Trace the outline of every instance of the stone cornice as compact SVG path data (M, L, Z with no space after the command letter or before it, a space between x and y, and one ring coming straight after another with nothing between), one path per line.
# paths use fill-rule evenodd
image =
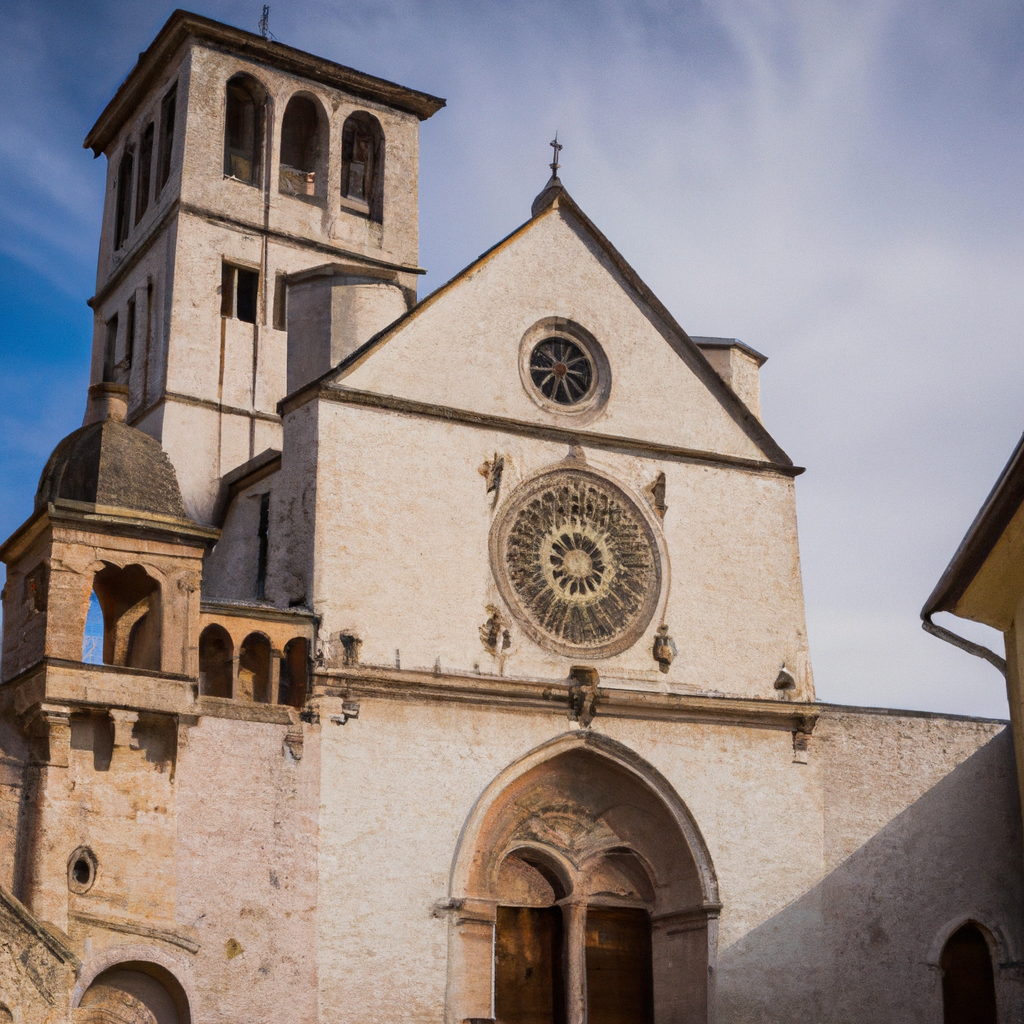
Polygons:
M422 702L472 704L526 711L544 711L558 715L570 714L570 681L450 672L442 673L355 665L349 668L321 669L314 673L314 696L385 699ZM676 693L624 688L606 679L598 688L595 706L596 718L609 717L735 725L811 733L820 711L817 704L776 700Z
M567 444L620 452L652 458L717 465L721 467L794 477L805 471L801 467L664 444L653 441L531 422L508 417L353 389L324 382L313 388L299 391L280 402L278 408L283 416L314 399L442 420L472 427Z
M297 76L416 115L421 120L426 120L445 105L445 100L366 74L275 41L183 10L175 10L152 43L139 57L138 61L101 114L84 141L83 148L91 148L96 156L104 151L124 121L137 109L140 99L157 81L176 52L190 40L235 54Z

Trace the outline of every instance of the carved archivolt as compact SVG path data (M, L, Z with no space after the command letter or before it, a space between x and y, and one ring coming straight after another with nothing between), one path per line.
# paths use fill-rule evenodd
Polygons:
M560 654L588 658L608 657L629 647L643 635L657 607L661 591L662 562L654 534L647 517L625 491L603 477L584 469L566 468L545 473L516 489L496 522L491 535L491 564L502 595L524 629L540 644Z

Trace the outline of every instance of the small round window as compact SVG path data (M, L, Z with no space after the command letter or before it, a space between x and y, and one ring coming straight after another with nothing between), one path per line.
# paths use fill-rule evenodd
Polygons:
M88 847L79 847L71 855L68 861L68 887L73 893L83 894L89 891L95 882L97 870L97 861L93 852Z
M548 337L536 344L531 353L529 371L533 383L545 398L560 405L571 406L584 401L590 396L595 382L595 370L591 357L579 344L565 337Z
M548 413L572 417L578 422L587 422L599 415L610 393L611 383L610 367L602 347L594 336L581 325L563 317L549 317L536 323L525 333L520 342L519 365L523 386L533 401Z

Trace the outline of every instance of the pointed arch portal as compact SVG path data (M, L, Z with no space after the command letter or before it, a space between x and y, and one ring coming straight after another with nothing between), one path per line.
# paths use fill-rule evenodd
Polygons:
M674 789L657 771L622 744L583 729L551 740L508 767L480 795L464 827L452 867L447 1020L490 1019L506 1024L672 1024L707 1020L717 935L718 891L713 866L698 828Z

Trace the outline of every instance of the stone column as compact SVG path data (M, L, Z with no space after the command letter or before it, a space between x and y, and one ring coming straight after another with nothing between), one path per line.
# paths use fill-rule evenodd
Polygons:
M270 704L275 705L279 702L280 677L281 667L282 651L272 648L270 662L270 674L268 700Z
M566 1024L586 1024L587 1014L586 989L586 904L581 902L562 903L563 919L565 977L566 991Z

